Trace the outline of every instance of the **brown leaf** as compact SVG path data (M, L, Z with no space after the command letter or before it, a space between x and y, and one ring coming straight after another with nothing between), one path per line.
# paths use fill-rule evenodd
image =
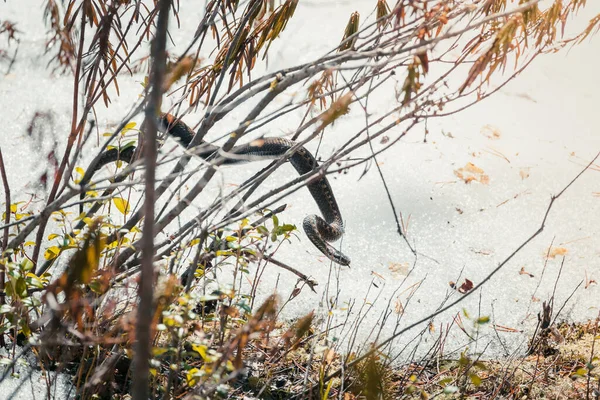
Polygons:
M534 275L526 271L524 267L521 267L520 271L519 272L520 275L527 275L532 278L534 277Z
M329 349L325 351L324 360L326 365L330 365L333 360L335 355L335 351L333 349Z
M458 291L463 294L464 294L472 290L474 286L473 282L468 279L465 278L465 282L458 288Z
M501 137L499 129L491 125L486 125L482 127L480 132L489 139L493 140L497 140Z
M548 260L549 259L553 259L557 256L563 256L567 254L569 250L563 247L551 247L547 253L546 252Z
M399 298L395 300L394 310L396 314L400 315L404 314L404 307L401 302Z
M422 66L424 73L427 74L429 70L429 62L428 57L426 52L418 54L417 55L417 56Z
M466 183L469 183L473 181L477 181L483 184L489 184L489 176L485 174L483 170L472 163L468 162L465 166L454 171L454 173L458 178L462 180Z
M430 322L428 326L429 331L430 333L434 333L435 331L435 327L433 323L434 322Z
M392 274L393 277L396 278L408 275L409 269L409 265L408 261L403 263L389 263L388 268Z

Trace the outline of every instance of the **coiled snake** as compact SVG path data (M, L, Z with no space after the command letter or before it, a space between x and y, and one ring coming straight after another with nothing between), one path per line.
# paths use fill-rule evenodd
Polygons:
M350 258L336 249L328 243L340 239L344 232L344 227L340 211L328 180L323 176L310 182L307 186L323 217L316 215L308 215L303 222L303 228L310 241L326 256L334 262L341 265L350 265ZM234 147L229 153L241 156L253 156L265 158L277 158L285 155L296 143L284 138L266 138ZM79 184L83 186L89 183L95 172L105 165L119 160L129 163L134 159L135 147L130 146L122 150L114 148L106 151L102 154L97 163L86 172ZM179 140L183 146L188 147L194 135L194 131L184 123L170 114L162 114L159 120L159 128ZM300 175L304 175L319 166L316 160L307 149L301 147L290 156L288 160ZM206 159L216 153L220 147L203 142L201 152L196 154L202 158ZM224 164L232 164L247 161L239 157L225 158Z

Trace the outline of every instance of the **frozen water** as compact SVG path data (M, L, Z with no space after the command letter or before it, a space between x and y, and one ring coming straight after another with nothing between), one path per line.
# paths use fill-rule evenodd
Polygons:
M454 116L428 120L426 143L423 125L377 158L396 206L408 227L408 239L420 252L416 263L405 242L398 236L391 208L374 165L361 180L362 166L330 179L347 225L342 250L353 259L351 268L332 268L300 231L300 240L282 248L276 257L310 275L320 283L318 295L305 290L287 306L282 316L292 318L320 308L339 290L338 305L377 300L364 321L359 339L365 339L387 305L400 301L405 309L400 328L435 311L448 292L453 300L459 296L449 285L450 280L460 284L465 277L477 284L539 227L549 202L600 150L600 135L596 131L600 93L598 37L568 51L540 57L522 74L490 98ZM490 326L483 328L493 341L487 355L522 349L543 302L551 296L562 258L545 258L550 245L567 249L562 276L556 289L556 302L561 305L580 282L584 282L563 312L562 317L580 321L595 317L599 313L600 286L591 282L600 280L598 250L600 246L600 185L597 167L588 171L554 204L543 233L520 252L477 293L433 321L434 327L451 322L453 315L465 308L471 316L490 315L495 326L512 328L498 333L503 343L497 341ZM0 79L0 97L4 128L0 134L14 199L38 190L36 181L45 166L25 130L35 111L51 111L54 117L42 145L51 145L48 135L64 139L70 123L72 78L52 75L46 67L47 59L39 56L44 47L44 29L37 1L0 4L1 18L16 21L23 33L18 58L10 74ZM315 59L334 47L339 41L351 11L359 11L364 18L371 13L375 2L362 0L350 2L300 2L295 16L274 46L266 67L258 67L253 76ZM121 97L113 96L110 108L97 107L98 124L102 133L120 119L138 97L142 75L120 77ZM326 156L365 120L357 111L336 122L336 126L326 133L318 154ZM299 227L305 215L318 211L306 189L287 198L288 209L280 218ZM296 279L270 265L261 285L261 299L277 290L285 299L292 290ZM182 30L172 32L175 44L185 46L201 15L196 2L181 2ZM224 169L218 180L226 184L239 183L265 165L260 163ZM489 184L463 183L454 172L472 163L489 177ZM293 114L258 134L279 135L293 130L303 115ZM245 114L240 109L215 128L213 140L237 124ZM291 167L283 167L269 178L265 191L289 178ZM580 29L600 10L591 3L573 26ZM391 94L371 99L370 110L388 109ZM280 106L305 89L297 88L276 101ZM339 278L324 294L331 267ZM203 198L206 202L219 193L216 182ZM394 322L388 323L380 337L385 338L395 330ZM451 345L457 348L465 338L458 332ZM184 118L190 125L201 119L199 115ZM398 341L398 347L413 337L415 332ZM193 209L181 216L183 220L198 211ZM431 341L439 330L425 336ZM90 157L86 155L80 165L85 166ZM389 132L392 138L402 131Z

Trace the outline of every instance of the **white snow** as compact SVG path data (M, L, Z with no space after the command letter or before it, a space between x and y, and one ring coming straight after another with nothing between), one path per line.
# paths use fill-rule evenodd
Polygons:
M597 130L600 78L598 71L600 43L596 37L570 50L539 57L529 68L495 95L465 111L446 118L429 120L427 142L423 143L424 127L419 127L378 159L396 206L408 223L408 238L420 254L410 276L405 276L415 261L405 242L398 236L390 206L374 165L360 181L362 166L330 179L347 225L341 249L352 258L351 268L335 268L328 291L315 294L306 289L284 309L283 318L293 318L318 308L323 314L330 297L338 295L338 323L345 318L344 305L377 299L360 328L359 340L374 340L368 335L387 305L399 299L405 308L399 329L437 310L446 293L453 293L451 299L461 296L450 288L449 281L462 282L465 277L477 284L539 227L552 195L557 194L600 150L600 135ZM485 354L493 355L522 349L537 320L542 301L550 299L563 257L545 258L550 245L567 249L562 276L556 289L555 312L580 282L600 281L600 184L597 167L585 173L554 205L543 232L521 251L477 293L434 320L435 332L424 335L429 344L439 335L439 326L452 322L452 317L464 309L472 316L491 315L493 324L525 332L498 332L503 343L499 343L491 325L482 328L479 349L492 342ZM44 134L64 138L70 129L72 78L52 75L46 67L47 57L38 57L44 46L44 30L39 2L29 0L0 4L1 18L16 21L23 32L17 61L9 75L0 77L0 97L3 122L0 138L14 199L27 200L44 163L25 131L35 111L52 111L55 123ZM376 1L301 2L289 26L274 45L265 70L272 71L319 57L337 44L352 11L359 11L364 19L372 10ZM276 257L318 280L318 290L325 291L330 269L329 262L310 244L302 231L299 239L283 247ZM120 76L121 97L113 96L110 108L96 107L101 133L122 118L141 91L141 76ZM599 284L582 285L560 316L580 322L598 316L600 293ZM324 157L365 122L358 108L326 133L320 152ZM297 281L293 275L270 265L260 286L260 299L276 290L286 299ZM288 209L279 219L300 226L305 215L318 211L307 190L302 190L287 199ZM197 2L181 2L182 30L172 32L178 50L184 47L202 13ZM489 176L489 185L461 182L453 172L471 162ZM239 183L265 165L260 163L224 169L222 179L226 184ZM303 114L295 113L260 134L277 135L294 130ZM238 123L245 113L237 111L214 129L213 140ZM285 166L269 178L265 191L289 179L291 167ZM600 9L590 2L573 26L580 30ZM377 112L388 108L391 94L372 99L370 111ZM423 326L402 336L394 345L398 352ZM467 339L456 329L448 348L458 348ZM386 339L395 329L395 315L383 329L379 339ZM202 199L207 202L218 193L217 183ZM188 116L185 121L193 125L200 119L201 112L195 118ZM276 100L283 105L295 92ZM408 306L406 301L420 282ZM192 210L182 217L196 215ZM391 131L390 138L402 131Z

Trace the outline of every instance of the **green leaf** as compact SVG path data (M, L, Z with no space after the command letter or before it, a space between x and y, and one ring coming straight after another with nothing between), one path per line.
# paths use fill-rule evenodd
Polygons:
M481 317L476 320L476 324L482 325L485 324L489 323L490 319L490 317L488 316L485 316Z
M21 278L20 278L16 280L15 290L17 295L21 298L23 298L27 296L27 287L25 279Z
M34 267L34 265L32 261L28 259L24 259L21 263L20 265L22 270L25 271L31 271Z
M438 385L443 386L443 387L446 386L454 380L454 379L450 377L442 379L438 383Z
M27 276L27 282L28 286L34 287L39 289L43 289L44 287L42 280L39 277L32 273L28 273Z
M470 374L470 379L473 384L477 387L481 385L482 381L480 377L476 374Z
M130 141L125 144L121 146L120 145L120 150L122 151L130 147L131 147L135 146L136 142L134 141Z
M295 225L291 224L285 224L280 228L285 232L289 232L293 231L297 229Z

